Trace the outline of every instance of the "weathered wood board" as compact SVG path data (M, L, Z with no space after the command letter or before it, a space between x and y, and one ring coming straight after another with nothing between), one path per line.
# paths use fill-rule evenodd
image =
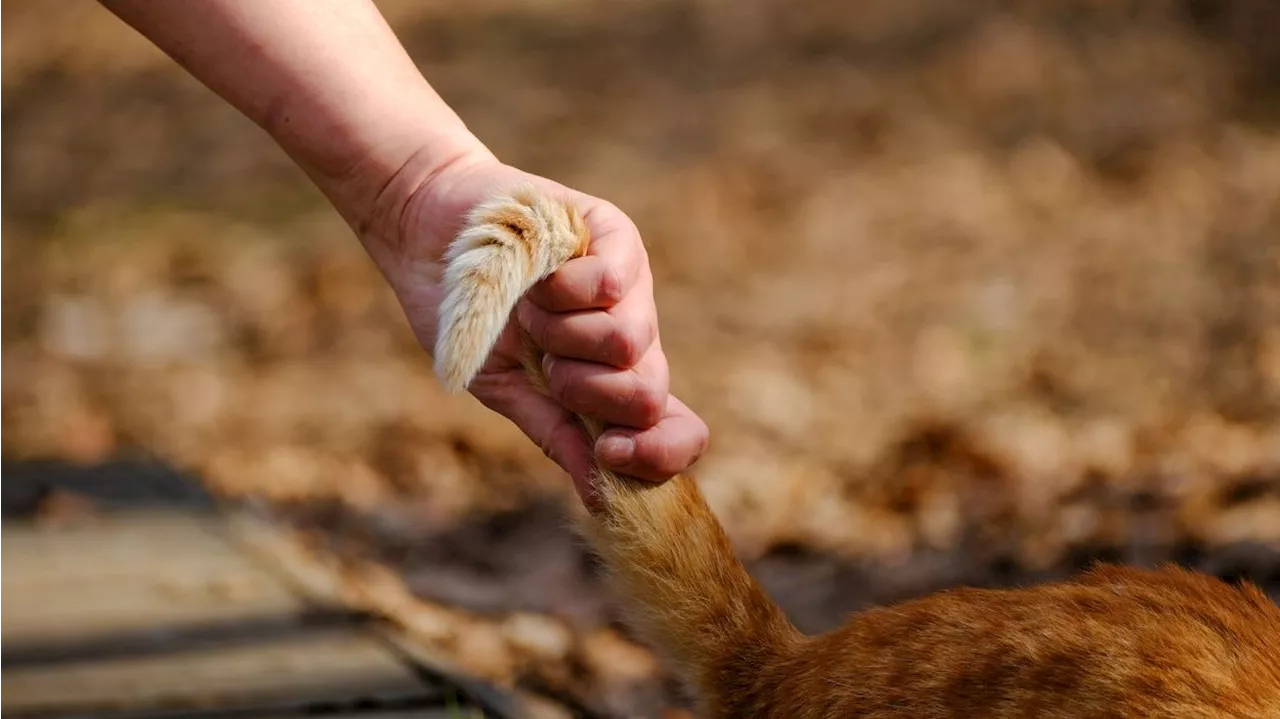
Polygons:
M100 516L89 522L62 527L41 527L27 523L5 521L3 529L3 612L1 630L6 649L36 643L80 642L93 637L149 632L155 634L190 626L225 624L243 620L298 615L304 605L264 569L254 565L220 536L221 526L217 518L161 512L132 512Z
M434 695L380 645L359 631L348 630L306 633L267 641L99 660L70 661L4 668L3 677L4 714L63 714L148 709L272 707L354 703L364 700L425 700Z
M3 527L3 667L0 706L5 717L143 717L200 712L214 716L289 716L322 709L339 718L352 708L387 708L387 717L473 716L468 709L440 715L448 701L440 685L423 679L384 640L341 611L319 612L266 568L227 539L222 518L156 511L109 513L62 528L7 520Z

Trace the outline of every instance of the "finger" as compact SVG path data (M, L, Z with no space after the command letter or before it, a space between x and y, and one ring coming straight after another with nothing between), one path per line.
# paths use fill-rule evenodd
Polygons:
M595 452L602 465L616 472L650 481L661 482L687 470L702 456L708 444L709 432L705 423L677 398L673 396L669 399L666 415L653 427L647 430L611 429L600 436L595 445Z
M544 454L569 474L580 497L590 507L599 500L592 448L587 437L571 413L541 393L526 387L498 388L481 388L478 396L484 404L510 420L528 437L541 448Z
M522 302L517 311L517 320L539 347L555 356L604 364L620 369L629 369L635 367L655 342L658 334L656 312L651 295L643 292L632 292L623 301L606 311L599 310L565 313L550 313L530 303Z
M603 221L605 229L594 233L587 255L571 260L530 290L528 297L532 303L550 312L562 312L612 307L628 294L640 278L645 261L645 251L637 230L632 223L623 216Z
M598 483L599 479L586 444L586 436L577 421L566 421L551 428L547 443L546 453L569 474L577 494L588 509L596 510L601 507L603 500Z
M544 369L547 373L550 396L567 409L594 418L604 423L640 429L652 427L662 418L667 402L669 376L665 358L658 347L647 353L633 368L621 370L594 363L548 355L544 359Z

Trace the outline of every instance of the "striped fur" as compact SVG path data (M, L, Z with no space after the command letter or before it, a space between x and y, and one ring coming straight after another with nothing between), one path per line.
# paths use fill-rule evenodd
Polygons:
M523 187L480 204L471 211L462 231L446 252L444 282L446 293L440 308L436 343L433 355L438 378L445 388L456 393L465 389L480 370L509 320L512 309L527 290L572 258L585 253L589 239L582 216L530 187Z

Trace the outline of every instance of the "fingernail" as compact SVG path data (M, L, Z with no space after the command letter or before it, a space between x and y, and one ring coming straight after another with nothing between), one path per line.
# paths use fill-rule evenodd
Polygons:
M550 375L555 364L556 360L554 356L550 354L544 354L542 361L543 374Z
M625 436L607 436L602 438L599 443L598 452L602 460L609 465L618 466L628 464L633 458L636 444L632 438Z

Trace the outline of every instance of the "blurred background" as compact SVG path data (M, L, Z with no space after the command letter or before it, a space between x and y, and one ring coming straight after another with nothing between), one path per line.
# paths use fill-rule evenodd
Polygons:
M1147 565L1171 560L1280 591L1280 43L1280 6L1267 0L967 0L685 0L408 2L378 2L430 82L504 161L616 202L637 222L650 250L674 390L711 425L712 446L695 473L746 562L805 630L829 629L849 611L962 583L994 587L1064 576L1098 558ZM326 562L367 609L389 615L475 676L543 695L588 716L655 716L679 702L652 656L627 636L564 515L575 500L565 479L518 431L468 398L445 397L389 292L346 226L266 136L91 0L10 2L3 10L3 451L6 473L158 461L195 477L217 497L258 507ZM381 602L371 585L398 587L397 602ZM57 513L66 503L36 502L22 511Z

